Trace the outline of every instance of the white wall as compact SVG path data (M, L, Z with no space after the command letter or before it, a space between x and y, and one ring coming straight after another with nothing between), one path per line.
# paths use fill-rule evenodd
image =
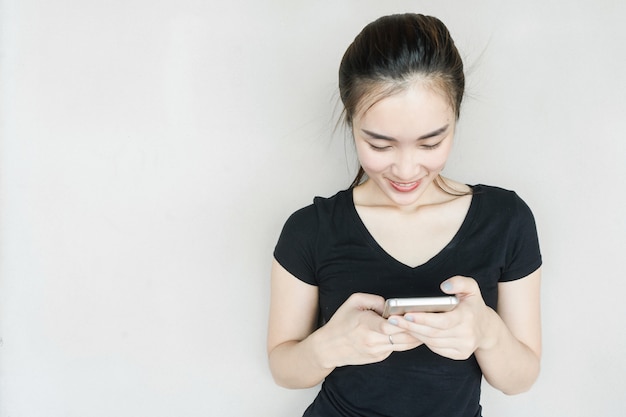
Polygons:
M329 195L348 185L355 166L340 132L334 133L337 65L344 50L363 25L385 13L416 10L438 16L449 26L467 60L469 89L455 151L447 167L449 176L468 182L494 184L517 190L536 213L544 258L544 297L545 348L542 377L530 393L508 398L486 387L483 400L486 416L619 416L625 408L624 262L626 153L623 122L626 113L625 2L606 0L565 2L525 1L390 1L354 0L338 2L162 0L0 0L0 26L0 417L142 416L298 416L317 390L290 391L274 386L265 361L265 343L269 266L273 246L286 216L318 195Z

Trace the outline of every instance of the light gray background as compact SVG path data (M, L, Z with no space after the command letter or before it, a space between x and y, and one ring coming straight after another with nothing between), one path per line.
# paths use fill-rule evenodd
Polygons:
M544 258L543 308L545 346L541 378L529 393L509 398L485 386L483 400L486 416L623 416L626 360L624 258L626 157L624 119L626 112L625 3L620 1L371 1L41 0L0 0L0 120L0 417L145 416L299 416L318 390L289 391L275 386L267 368L265 350L269 266L274 243L287 216L319 195L328 196L348 185L356 165L342 130L334 131L337 114L336 72L342 53L362 26L381 15L405 10L437 15L448 25L467 61L468 89L454 151L446 169L449 176L465 182L500 185L518 191L536 214Z

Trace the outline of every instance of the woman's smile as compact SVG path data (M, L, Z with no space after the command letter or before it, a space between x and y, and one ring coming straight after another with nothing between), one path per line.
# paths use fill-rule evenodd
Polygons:
M421 182L421 180L410 182L400 182L389 179L388 180L390 184L395 190L399 192L406 193L411 192L415 190L420 186Z

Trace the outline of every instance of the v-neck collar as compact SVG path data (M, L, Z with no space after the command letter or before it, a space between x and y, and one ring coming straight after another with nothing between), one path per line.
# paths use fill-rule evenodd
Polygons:
M354 201L353 192L352 188L347 191L348 196L347 200L348 210L353 221L364 237L369 245L373 248L383 257L393 262L411 270L426 269L434 267L445 261L452 252L453 249L467 236L467 232L475 217L480 203L480 185L468 185L472 190L471 202L464 219L459 228L450 241L437 253L431 258L425 262L414 267L406 264L400 261L387 252L375 239L366 226L357 211Z

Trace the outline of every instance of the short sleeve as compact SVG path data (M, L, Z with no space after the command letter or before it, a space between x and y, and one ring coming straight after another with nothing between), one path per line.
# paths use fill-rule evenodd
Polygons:
M317 285L316 277L315 252L315 245L319 227L319 223L316 211L315 206L311 205L297 211L290 216L284 225L274 251L274 257L280 265L297 278L306 283L313 285Z
M513 281L524 277L530 274L536 270L541 266L542 262L535 220L533 215L530 209L524 201L514 193L514 203L512 213L511 226L508 232L505 266L499 281Z

